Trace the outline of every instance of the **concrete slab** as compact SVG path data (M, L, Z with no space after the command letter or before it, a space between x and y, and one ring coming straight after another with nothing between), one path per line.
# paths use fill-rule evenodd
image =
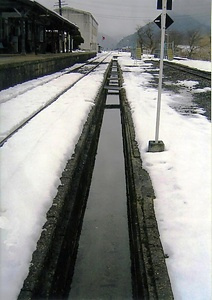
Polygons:
M163 142L164 141L159 141L157 142L153 141L149 141L148 150L148 152L163 152L165 150L165 146Z
M106 84L104 87L104 89L111 90L120 91L122 87L111 85L107 86Z

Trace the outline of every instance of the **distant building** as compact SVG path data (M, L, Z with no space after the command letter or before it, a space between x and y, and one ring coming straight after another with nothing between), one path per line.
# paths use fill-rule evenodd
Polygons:
M97 40L98 28L98 24L94 17L93 17L91 13L84 11L68 7L63 7L62 10L62 16L78 26L82 37L84 39L84 43L82 43L81 42L80 49L88 51L98 51L98 44ZM58 8L56 11L59 12Z

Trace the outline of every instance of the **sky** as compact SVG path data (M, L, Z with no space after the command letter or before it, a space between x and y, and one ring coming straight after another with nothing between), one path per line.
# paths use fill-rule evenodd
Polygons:
M210 87L198 89L198 82L179 79L177 83L164 80L164 84L175 84L181 87L181 93L163 92L162 97L160 131L160 139L165 143L165 151L158 153L147 152L148 141L154 139L157 96L157 88L151 86L152 79L158 76L158 71L150 62L146 63L142 60L135 63L130 57L130 53L121 53L119 59L124 78L124 87L126 91L135 127L136 138L142 158L142 165L150 174L156 197L154 204L161 240L167 257L166 261L174 293L175 300L209 300L211 291L211 123L202 114L202 110L197 108L185 115L173 107L190 105L189 100L194 93L205 93ZM46 221L46 214L57 192L61 174L74 151L75 146L81 133L83 125L92 106L112 55L110 54L105 64L100 65L96 71L89 74L71 88L56 101L20 130L0 148L0 183L1 197L0 220L1 235L0 244L1 253L0 258L0 299L16 300L28 271L29 264L43 225ZM66 73L69 69L23 83L0 92L0 118L1 122L0 133L2 137L23 120L73 83L83 75L79 73ZM205 63L210 69L210 62L201 62L201 68ZM106 54L102 53L97 56L99 60ZM188 61L195 66L199 61Z
M149 22L153 21L160 13L160 11L156 9L157 5L157 0L106 0L63 0L62 2L71 7L91 12L99 25L99 32L103 33L112 37L124 37L135 32L138 26L143 26ZM208 23L210 23L210 0L173 0L173 7L172 11L180 15L184 15L187 14L202 20L208 19ZM56 0L36 0L51 9L56 8L54 5L59 2Z

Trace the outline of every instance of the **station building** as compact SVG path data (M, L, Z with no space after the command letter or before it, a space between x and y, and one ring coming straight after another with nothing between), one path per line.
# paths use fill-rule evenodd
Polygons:
M70 52L74 49L78 49L80 44L84 41L82 37L78 26L69 20L66 19L55 12L50 10L33 0L0 0L0 53L12 54L21 53L23 54L28 53L46 53L48 52L53 53Z
M80 47L81 50L90 51L98 51L98 44L97 40L98 28L98 24L97 22L90 12L88 12L68 7L63 7L62 10L62 16L74 23L78 26L81 33L83 40L84 38L84 43L81 44ZM59 12L58 8L56 11Z

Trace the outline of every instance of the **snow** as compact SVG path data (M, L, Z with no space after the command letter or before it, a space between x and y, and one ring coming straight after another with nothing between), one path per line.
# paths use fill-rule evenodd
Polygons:
M135 126L136 135L143 162L143 166L149 173L156 193L155 208L161 238L165 253L170 257L166 259L175 299L211 299L211 124L206 118L198 114L187 116L183 116L171 108L175 96L164 91L162 99L160 130L160 138L165 144L165 151L160 153L153 153L147 152L148 141L154 139L157 90L148 87L152 75L145 72L152 66L140 62L139 67L134 67L130 57L119 58L122 69L129 71L124 73L124 85L130 105ZM193 89L197 82L183 81L180 84Z
M1 124L1 136L2 138L7 136L8 132L21 124L25 120L25 116L27 117L32 114L41 107L52 100L56 95L58 95L66 88L82 76L82 74L76 73L72 74L67 74L62 76L63 80L59 77L49 82L44 85L38 86L37 85L35 94L35 89L31 89L22 94L17 96L15 101L9 101L2 103L1 108L0 116ZM18 114L11 114L11 111L18 112ZM28 102L30 98L30 103ZM42 97L39 96L42 95Z
M136 132L136 136L143 162L143 166L149 173L152 180L156 196L155 202L155 210L164 251L168 256L166 261L175 299L184 300L193 299L200 300L211 299L211 153L211 123L199 113L184 116L172 108L174 102L182 101L183 96L176 95L169 92L163 92L162 99L160 130L160 138L165 144L165 151L160 153L151 153L147 152L148 141L154 139L155 121L157 97L157 89L151 87L152 74L147 72L154 69L151 63L147 63L143 60L135 62L125 53L119 53L119 62L123 70L124 84L132 112ZM0 169L1 201L1 214L0 218L1 236L1 279L1 299L12 300L16 299L28 271L29 264L43 225L46 220L46 214L57 191L57 187L60 183L60 176L68 160L74 152L74 148L81 133L82 127L91 108L94 104L94 98L103 79L103 75L107 65L103 65L77 83L56 102L16 133L0 150L1 165ZM46 76L0 92L1 127L0 132L2 137L24 119L26 115L31 114L47 102L51 100L53 96L76 81L81 75L77 73L67 74L60 72L53 75ZM197 92L195 81L179 81L177 84L193 92ZM197 91L203 92L210 88Z
M40 114L21 130L1 148L1 172L0 176L1 194L1 212L0 225L2 229L1 238L1 299L16 299L28 271L29 264L43 225L46 220L45 214L50 207L53 199L57 192L57 187L60 183L59 179L68 159L74 154L74 149L82 130L83 125L90 110L93 105L93 101L103 80L103 75L108 64L98 67L97 71L84 78L69 91L62 95L60 99ZM39 86L6 102L1 104L1 113L4 117L2 123L2 136L7 128L8 130L14 127L13 120L19 121L32 110L52 98L53 94L58 92L61 88L71 84L81 74L68 74L53 80L53 84ZM17 93L14 86L15 96ZM9 118L7 123L6 116Z
M211 67L211 62L199 60L184 59L182 60L173 59L172 62L173 63L181 64L182 65L197 69L204 71L211 72L212 68Z
M173 58L175 59L171 60L164 59L164 61L168 61L170 63L177 64L189 67L194 69L203 70L201 71L211 72L212 70L212 68L211 61L194 60L192 59L185 58L179 57L175 57ZM142 59L149 59L157 61L159 61L159 59L158 58L154 58L154 55L146 54L145 53L142 57Z

